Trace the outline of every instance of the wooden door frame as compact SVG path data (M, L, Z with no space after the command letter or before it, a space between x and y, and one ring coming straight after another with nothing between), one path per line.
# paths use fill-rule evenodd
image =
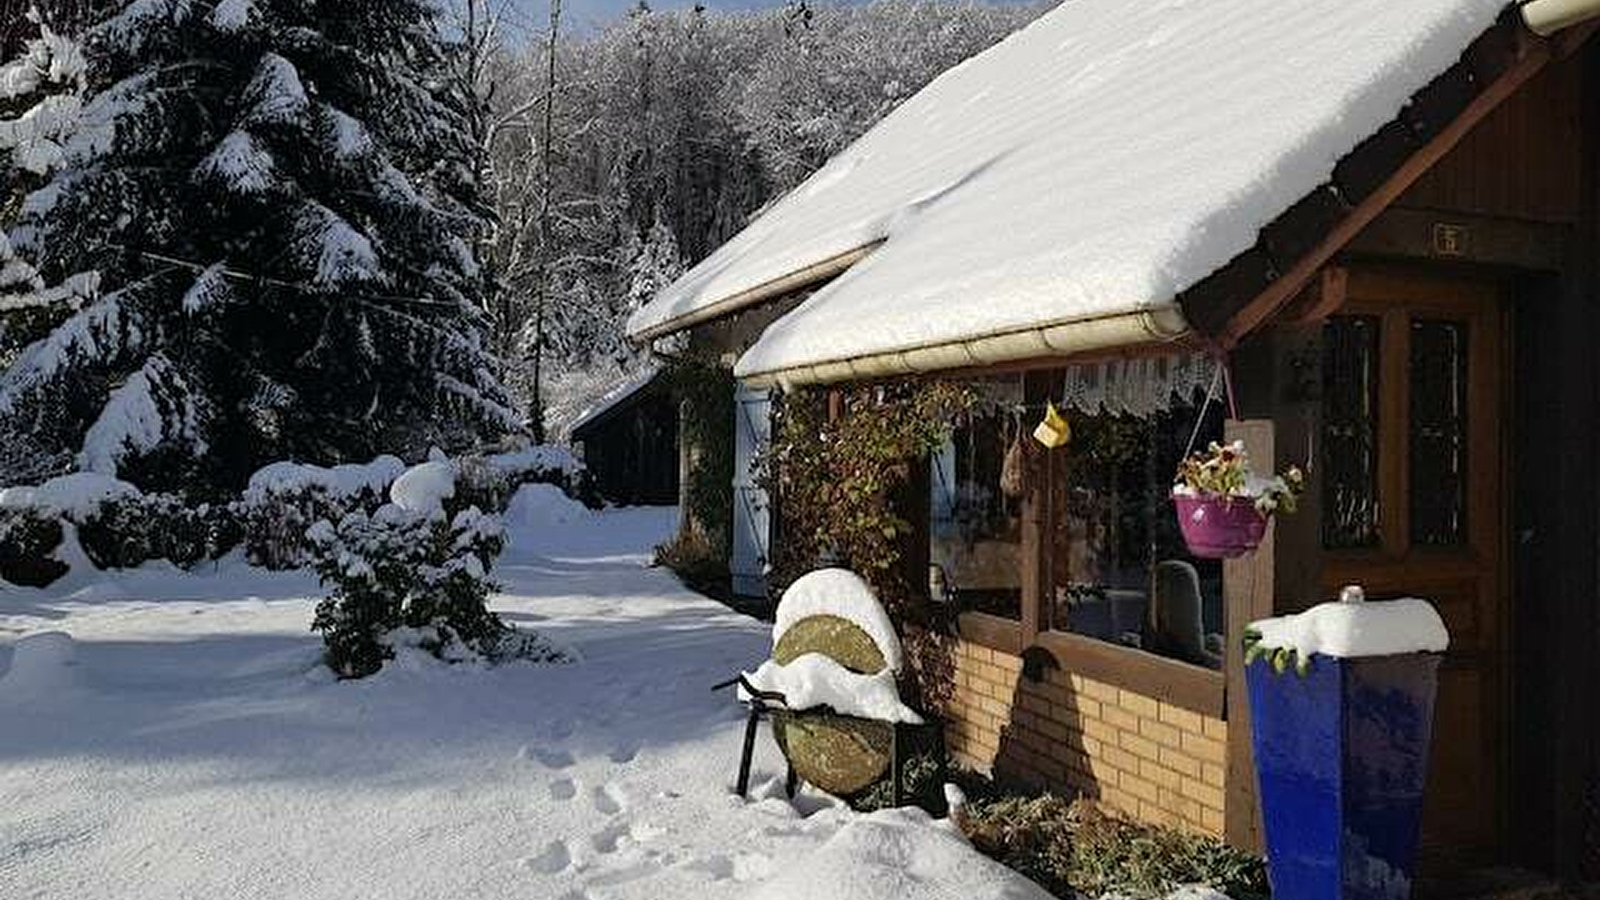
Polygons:
M1512 325L1514 282L1509 276L1470 267L1385 262L1351 264L1347 299L1332 315L1372 315L1380 318L1378 363L1379 395L1378 455L1397 462L1378 465L1380 546L1365 550L1322 550L1324 587L1338 581L1341 565L1368 562L1429 566L1430 574L1448 575L1452 569L1448 550L1435 561L1425 560L1431 551L1411 549L1409 448L1410 380L1408 375L1410 328L1401 326L1416 313L1431 310L1468 322L1468 397L1490 397L1496 405L1492 416L1471 416L1467 427L1468 469L1466 490L1471 503L1472 483L1492 474L1498 478L1500 493L1488 519L1468 507L1467 549L1474 558L1464 566L1493 565L1494 636L1486 651L1495 670L1493 704L1497 721L1488 723L1497 737L1493 761L1492 838L1496 854L1511 855L1516 672L1513 656L1517 623L1511 595L1514 576L1510 551L1515 490L1515 442L1508 439L1507 426L1514 422L1514 332ZM1452 284L1480 298L1440 300L1440 285ZM1470 363L1487 355L1498 362L1491 372ZM1485 446L1493 452L1491 460L1482 460Z

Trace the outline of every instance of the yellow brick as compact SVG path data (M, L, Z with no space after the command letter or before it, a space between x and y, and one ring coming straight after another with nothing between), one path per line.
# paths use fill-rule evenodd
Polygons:
M1159 705L1158 701L1140 694L1126 690L1119 690L1118 704L1139 716L1157 720L1159 714Z
M1226 828L1224 813L1219 810L1205 809L1198 824L1205 832L1219 836L1223 834Z
M1226 760L1226 744L1220 741L1200 736L1184 733L1181 740L1181 748L1187 753L1197 758L1203 762L1210 762L1218 764L1224 764Z
M1159 761L1159 746L1152 741L1134 734L1125 732L1121 736L1119 742L1120 746L1140 757L1154 761Z
M1121 776L1121 772L1103 759L1090 758L1088 765L1088 774L1095 782L1103 787L1109 787L1116 786Z
M1161 745L1174 748L1180 747L1180 730L1174 726L1151 719L1140 719L1139 733Z
M1100 701L1104 703L1116 703L1118 699L1118 689L1090 679L1082 679L1082 686L1078 688L1078 693Z
M1159 803L1159 792L1156 785L1142 778L1126 774L1119 778L1119 788L1127 792L1142 801L1153 803Z
M1204 734L1204 718L1197 713L1179 708L1166 703L1161 703L1159 718L1161 722L1172 725L1182 731L1200 734Z
M1209 763L1205 763L1202 768L1202 780L1207 784L1218 787L1223 787L1225 782L1225 771L1223 767Z
M1120 707L1110 705L1103 707L1101 718L1108 724L1122 731L1137 734L1139 730L1139 718L1134 714Z
M1178 750L1168 747L1160 747L1158 753L1158 760L1160 764L1184 776L1194 778L1201 777L1202 768L1199 762Z
M1132 794L1119 788L1104 788L1101 793L1100 802L1113 809L1129 815L1137 815L1139 798Z
M1032 727L1050 739L1055 742L1066 742L1069 738L1069 729L1060 723L1050 720L1037 720Z
M1204 719L1204 726L1203 728L1205 736L1214 740L1226 741L1228 736L1226 721L1208 717Z
M1132 773L1137 773L1139 769L1139 758L1126 750L1107 744L1101 748L1099 757L1112 766L1118 769Z
M1105 744L1116 744L1119 739L1120 733L1114 728L1097 719L1085 719L1082 723L1082 733L1086 738L1090 738Z
M1009 720L1010 705L993 697L986 696L979 699L979 707L984 713Z
M1013 677L1022 671L1022 663L1020 657L1000 652L992 652L992 661L1006 676Z
M1219 810L1223 809L1223 793L1221 789L1204 783L1185 779L1182 784L1181 789L1183 794L1197 801L1206 807Z
M1152 824L1168 826L1175 826L1180 822L1179 817L1171 810L1160 805L1142 801L1139 808L1139 818L1145 822Z
M1183 779L1179 774L1148 760L1141 760L1138 769L1140 776L1161 787L1179 789Z

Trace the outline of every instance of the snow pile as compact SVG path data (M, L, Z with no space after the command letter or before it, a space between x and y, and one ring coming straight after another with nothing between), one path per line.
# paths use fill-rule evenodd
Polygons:
M571 498L556 485L535 483L521 486L513 496L503 516L507 527L525 530L546 529L557 526L566 526L583 521L590 513L584 506Z
M1332 0L1287 5L1277 0L1155 1L1075 0L1057 7L1020 32L940 76L633 316L627 328L635 336L830 259L876 245L870 254L766 330L736 366L741 376L945 343L1007 331L1139 313L1177 318L1175 297L1254 244L1261 228L1331 176L1336 162L1399 113L1412 95L1449 67L1505 7L1505 0Z
M903 662L902 648L895 628L870 587L861 577L846 569L829 568L811 572L794 581L784 593L776 611L773 632L774 645L781 640L785 632L796 623L808 617L826 615L844 619L860 627L874 642L882 653L891 672L900 672Z
M850 821L814 852L785 866L779 874L746 896L746 900L904 900L914 898L958 898L962 900L1051 900L1051 895L1020 874L978 853L949 822L931 820L924 812L911 808L879 811Z
M1291 649L1303 660L1314 654L1343 658L1367 657L1422 652L1443 652L1450 646L1448 633L1436 609L1424 599L1404 598L1390 601L1326 602L1299 614L1258 620L1249 627L1261 636L1257 645L1264 650Z
M93 472L79 472L51 479L36 487L16 487L0 489L0 509L13 508L30 508L46 515L60 516L75 522L84 520L103 504L114 499L141 496L139 490L132 485L105 474Z
M448 460L431 460L408 469L395 479L390 488L390 500L396 506L405 511L433 518L441 518L445 515L444 502L455 495L456 465Z
M368 463L339 465L327 467L283 461L270 464L256 471L248 481L246 496L298 492L312 487L319 488L334 497L348 497L364 492L381 492L406 470L405 464L396 456L382 455Z
M17 704L54 702L61 700L64 693L74 688L78 684L76 646L70 635L58 630L25 635L15 644L9 669L0 674L0 701Z
M492 469L508 477L517 478L540 472L559 473L570 477L580 473L584 467L567 448L547 445L531 445L523 448L485 456L485 461Z
M746 678L757 690L778 692L784 695L787 707L797 711L827 706L839 714L884 721L920 724L925 720L900 700L893 671L887 669L874 674L862 674L850 671L829 657L818 653L806 653L785 665L769 659L753 673L744 673ZM745 701L751 699L741 686L738 699Z

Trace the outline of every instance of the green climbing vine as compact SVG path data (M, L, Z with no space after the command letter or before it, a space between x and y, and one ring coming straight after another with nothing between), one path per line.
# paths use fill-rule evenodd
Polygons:
M684 407L679 440L690 450L684 489L688 528L657 549L658 561L672 569L688 582L705 587L726 579L731 546L733 501L734 437L734 378L729 370L709 362L686 360L672 362L667 372L673 394Z
M972 409L977 397L967 386L937 381L848 387L841 390L839 415L830 417L826 390L806 389L786 394L776 409L772 440L758 461L758 475L777 502L781 524L773 573L780 586L825 562L850 568L869 581L905 638L916 676L915 689L926 703L948 694L948 648L937 647L939 628L929 628L929 610L921 591L913 590L903 563L914 528L904 513L916 467L948 437L955 424Z

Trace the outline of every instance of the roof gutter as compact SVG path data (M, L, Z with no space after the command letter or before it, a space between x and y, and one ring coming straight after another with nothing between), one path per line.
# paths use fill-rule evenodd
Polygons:
M875 250L884 242L880 239L799 269L793 272L723 298L679 316L652 325L628 335L633 343L641 345L656 339L735 312L742 308L784 295L813 284L839 275Z
M1600 0L1529 0L1521 5L1520 10L1523 19L1530 31L1542 37L1549 37L1557 32L1600 16Z
M760 372L738 370L739 378L753 385L787 387L925 374L934 372L988 366L1051 357L1065 357L1094 350L1173 342L1192 333L1178 306L1174 305L1129 313L1093 318L1058 321L1047 325L998 332L967 339Z

